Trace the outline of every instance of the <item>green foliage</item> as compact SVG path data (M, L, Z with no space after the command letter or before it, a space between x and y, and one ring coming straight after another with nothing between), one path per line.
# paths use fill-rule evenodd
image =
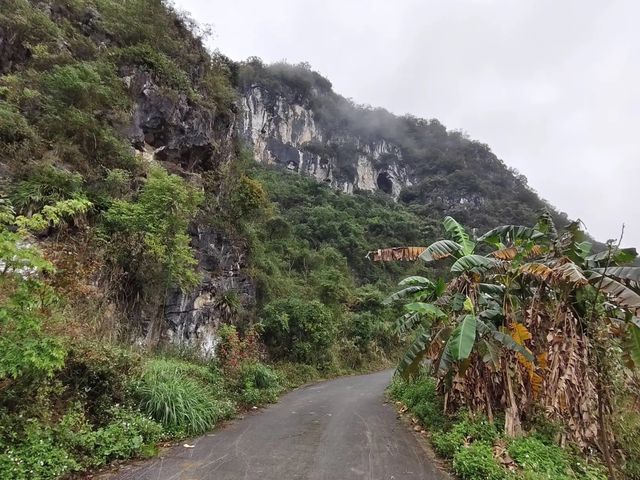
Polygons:
M3 439L0 443L0 477L20 480L43 479L57 479L71 472L102 466L110 461L140 456L153 452L156 444L162 436L162 426L136 412L120 407L111 407L108 411L109 422L102 427L94 428L87 421L81 410L72 410L66 413L59 422L51 426L44 425L32 419L10 432L3 432Z
M447 420L442 412L443 408L442 402L437 394L435 381L431 377L422 376L410 381L406 381L396 375L393 380L389 390L391 396L405 404L416 416L426 426L431 429L438 430L445 427Z
M30 216L35 212L42 210L45 206L54 204L61 201L80 198L84 197L83 186L83 179L81 175L64 170L47 164L35 166L26 171L23 179L15 183L10 190L10 201L19 214Z
M30 140L34 138L35 134L29 124L25 117L4 101L0 100L0 142L5 143L15 143Z
M268 366L258 362L249 362L243 364L240 369L238 383L239 395L239 399L242 404L249 406L257 406L275 402L282 390L281 382L277 373Z
M620 450L624 457L624 463L622 467L625 477L631 480L640 480L640 414L637 408L636 400L631 392L628 400L622 402L613 419L613 426Z
M453 457L453 470L460 479L465 480L500 480L512 478L510 474L497 462L493 455L492 445L485 442L476 442L458 450Z
M16 480L29 480L34 479L55 480L71 472L79 470L80 466L63 446L57 442L53 431L49 428L45 428L35 422L28 422L21 438L16 435L10 437L10 443L1 445L0 462L0 478L4 478Z
M273 301L264 308L262 322L264 330L263 338L276 358L293 360L302 363L320 366L326 365L330 358L329 348L333 342L336 331L336 323L331 313L326 306L316 300L306 301L292 298Z
M161 425L136 411L120 407L111 407L105 412L110 419L103 427L93 428L86 420L81 411L69 411L53 429L55 437L58 441L78 462L82 468L93 468L101 466L118 459L125 459L147 455L155 452L155 445L163 437L163 430Z
M197 369L194 374L193 367L184 362L168 359L157 359L149 362L140 380L135 386L135 394L139 397L142 410L150 415L170 432L176 435L197 435L212 429L217 422L230 416L234 411L233 407L228 401L216 398L222 393L216 389L216 385L208 382L203 382L203 377L209 379L211 374L204 374L203 369ZM219 386L221 380L216 379Z
M136 201L115 200L104 216L106 230L118 246L111 252L120 265L130 273L134 287L141 289L142 287L161 288L175 285L184 288L194 285L198 278L194 270L196 263L190 245L190 237L187 233L187 226L194 217L203 198L201 193L178 176L169 174L162 168L152 168Z
M447 458L453 458L458 451L468 443L473 442L484 442L491 445L498 437L497 429L495 424L482 417L475 418L468 415L461 415L458 421L453 424L450 429L442 432L434 433L432 439L434 447L439 454Z
M462 479L480 480L485 478L506 479L522 478L529 480L583 478L598 480L604 480L606 476L602 467L596 460L588 462L583 458L573 458L568 451L558 447L551 439L542 441L541 426L531 435L505 441L498 431L498 426L481 416L472 416L462 410L457 416L447 416L443 413L443 402L437 392L435 379L425 376L420 376L409 382L397 376L393 380L388 391L391 397L403 403L409 410L430 432L431 441L435 451L444 458L452 459L453 470ZM509 472L494 456L493 446L507 444L509 454L519 467L517 471Z
M51 290L39 281L30 279L18 280L17 285L3 276L0 280L0 286L4 289L8 288L11 293L7 299L0 304L0 330L2 334L0 338L0 380L8 377L16 378L26 375L50 375L63 366L65 351L59 339L46 334L43 328L49 309L55 305L56 299Z
M146 67L158 76L159 83L168 85L169 87L188 92L192 95L190 79L185 72L173 61L165 54L152 46L148 44L137 44L128 47L112 50L108 55L116 63L120 65L137 65Z
M540 475L539 478L569 479L569 463L567 455L559 446L544 444L541 440L531 437L515 438L509 443L508 448L509 454L518 465L522 468L524 473L534 473Z

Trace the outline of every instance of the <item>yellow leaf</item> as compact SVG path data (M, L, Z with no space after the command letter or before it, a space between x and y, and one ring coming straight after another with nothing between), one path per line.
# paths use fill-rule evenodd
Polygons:
M509 326L511 333L512 338L520 345L524 345L524 342L531 339L532 337L531 333L528 330L525 325L520 323L512 322Z

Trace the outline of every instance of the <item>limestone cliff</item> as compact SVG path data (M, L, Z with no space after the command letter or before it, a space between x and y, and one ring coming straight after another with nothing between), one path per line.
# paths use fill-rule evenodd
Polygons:
M352 193L356 189L370 191L381 190L397 198L402 188L412 184L402 163L402 154L399 147L383 139L366 140L357 136L347 134L335 135L328 134L315 120L314 112L301 104L288 102L284 97L268 98L270 94L265 92L260 86L254 86L241 96L242 112L242 133L252 147L255 159L266 164L275 164L314 178L346 193ZM348 166L352 172L338 172L340 149L349 151Z

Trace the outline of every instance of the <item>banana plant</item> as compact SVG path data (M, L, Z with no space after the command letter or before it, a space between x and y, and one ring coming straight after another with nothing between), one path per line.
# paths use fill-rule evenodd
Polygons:
M580 289L589 285L596 286L617 308L631 314L631 320L628 324L628 345L634 345L633 339L640 338L637 331L640 326L640 267L624 267L612 266L635 259L636 249L612 249L608 251L591 254L591 245L585 238L577 222L569 225L563 235L559 235L550 215L545 211L534 227L506 225L495 228L474 240L454 218L446 217L442 223L449 238L433 242L418 257L426 263L450 258L455 259L450 270L456 276L452 282L460 281L472 290L473 298L489 298L497 305L507 303L513 306L521 303L513 292L523 288L537 289L542 284L554 288ZM397 332L404 333L421 324L421 329L397 370L404 375L413 374L419 362L432 347L434 339L444 345L435 369L440 374L445 374L456 364L467 359L474 345L487 350L499 347L515 351L530 363L534 361L532 354L524 345L515 341L509 330L509 324L501 307L493 310L492 321L485 321L467 308L465 315L460 313L460 295L451 295L453 322L443 329L429 323L431 328L425 328L424 319L443 318L424 308L420 311L410 308L398 322ZM399 284L403 288L389 297L386 301L391 302L414 295L422 295L421 301L425 299L425 291L433 292L431 280L421 277L409 277ZM476 249L481 243L494 249L487 255L478 255ZM480 308L471 297L466 297L465 305ZM640 351L632 351L630 356L640 359ZM481 281L473 282L468 279L479 277ZM532 288L529 284L532 279L536 281Z

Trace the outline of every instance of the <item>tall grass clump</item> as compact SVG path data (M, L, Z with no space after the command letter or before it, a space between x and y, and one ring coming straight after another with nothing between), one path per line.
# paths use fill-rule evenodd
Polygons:
M140 408L157 421L161 423L168 432L175 436L200 434L212 429L216 423L230 416L234 411L234 407L229 401L217 398L216 391L217 386L211 383L201 375L204 368L195 370L183 361L168 359L154 359L149 362L135 389L140 401Z

